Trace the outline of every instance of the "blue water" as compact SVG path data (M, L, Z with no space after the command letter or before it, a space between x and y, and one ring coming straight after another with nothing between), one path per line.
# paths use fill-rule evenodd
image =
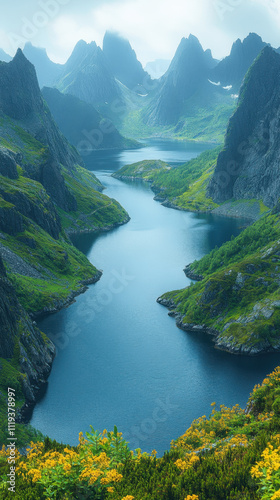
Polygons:
M131 216L130 223L110 232L76 237L74 242L103 273L102 279L77 299L72 306L40 322L40 328L51 336L57 347L57 353L45 395L35 408L31 423L53 439L74 445L78 443L78 433L88 431L90 423L96 430L111 429L116 425L133 448L139 447L148 452L155 448L161 455L169 447L171 440L183 434L194 418L211 413L211 403L230 405L237 403L244 407L253 387L279 364L279 354L267 355L256 358L234 356L214 349L211 339L201 334L189 334L178 329L166 310L155 301L164 292L187 286L190 282L182 272L185 265L203 256L213 248L239 232L242 225L240 221L176 211L166 208L154 201L150 187L141 183L125 183L112 178L109 174L125 164L147 158L160 158L176 164L197 155L205 146L157 141L150 141L146 148L134 151L93 153L85 159L88 169L93 170L106 187L105 193L121 202Z

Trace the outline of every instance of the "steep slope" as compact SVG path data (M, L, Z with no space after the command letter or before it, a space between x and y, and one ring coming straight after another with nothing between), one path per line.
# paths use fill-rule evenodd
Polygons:
M46 87L42 89L42 94L47 103L56 122L62 132L71 144L83 153L93 149L121 149L137 147L136 141L130 140L123 137L117 130L113 124L109 119L104 119L96 109L91 105L69 94L63 94L56 89Z
M118 35L118 34L106 31L103 41L103 51L109 67L114 76L123 84L130 89L140 93L147 94L148 90L151 86L151 77L144 70L129 42L129 41Z
M177 325L188 332L204 332L211 335L217 347L238 354L258 354L262 352L271 352L280 349L279 325L280 289L279 265L280 243L279 190L280 183L279 170L279 159L280 145L278 128L280 107L280 56L271 47L265 47L246 75L240 94L239 105L229 124L224 148L219 155L214 173L206 194L218 203L234 199L238 203L243 200L248 200L254 203L258 200L273 209L271 213L267 213L258 221L246 229L235 239L214 250L200 261L187 266L185 272L188 278L201 281L186 289L165 294L157 300L162 304L172 309L171 315L176 317ZM228 214L228 204L224 203L218 208Z
M87 285L100 279L101 273L72 244L67 235L74 232L106 230L129 221L128 215L119 204L101 193L103 187L96 177L81 166L81 158L75 149L71 147L56 125L46 104L41 96L34 68L19 49L11 63L0 63L0 297L0 402L3 407L8 387L15 387L17 394L17 415L24 404L34 404L39 388L46 380L54 354L54 347L36 327L28 313L34 318L43 313L54 312L71 303L76 295L86 291ZM3 430L0 424L0 436Z
M232 85L238 93L239 88L245 75L255 59L260 53L264 47L269 45L262 41L261 37L254 33L250 33L243 41L239 39L233 44L230 55L223 59L211 72L209 76L210 79L216 82L220 82L224 86Z
M226 136L224 149L219 155L216 168L208 189L208 194L214 201L221 202L232 199L260 199L271 209L278 201L280 184L279 159L280 143L278 125L280 113L280 56L269 47L265 47L249 71L244 81L241 91L237 110L230 120Z
M15 383L18 386L13 388L18 391L17 398L18 404L23 397L30 402L34 402L37 393L43 383L45 383L50 371L55 352L55 348L51 341L43 335L32 321L19 302L14 289L8 279L1 256L0 257L0 385L1 389L0 398L0 404L2 407L4 396L7 392L7 380L4 380L4 374L8 369L8 365L7 360L12 360L11 377L15 377L14 381L10 380L11 386Z
M201 86L206 84L209 71L216 63L212 57L210 50L204 51L198 40L195 36L191 35L187 38L183 38L179 46L167 72L162 78L159 93L152 104L147 122L156 124L165 125L177 123L181 113L185 102L196 93Z
M73 95L84 101L93 105L98 108L98 106L110 103L121 97L121 93L112 73L109 68L106 60L101 48L97 46L95 42L88 44L81 39L76 45L70 57L64 66L62 74L56 86L61 92Z
M52 86L59 77L62 72L63 65L57 64L50 60L47 54L46 49L38 47L34 47L31 42L27 42L23 50L23 53L28 60L33 64L36 70L38 80L40 88L44 86Z

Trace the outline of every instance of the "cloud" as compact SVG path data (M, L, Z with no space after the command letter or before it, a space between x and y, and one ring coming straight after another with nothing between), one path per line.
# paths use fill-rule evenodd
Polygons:
M245 38L250 31L255 31L274 46L280 46L279 28L280 24L280 0L171 0L110 0L30 0L14 0L1 6L0 39L0 47L11 54L15 53L18 38L18 45L23 46L26 40L26 22L35 26L33 33L30 27L30 41L35 45L46 47L49 55L56 61L63 62L70 54L76 42L81 38L89 42L94 40L101 46L105 30L114 30L128 38L142 63L158 58L172 59L182 37L187 37L191 33L197 36L205 49L211 48L215 58L221 58L229 53L232 43L238 38ZM47 6L56 5L52 14L47 14ZM40 12L45 14L40 23ZM15 35L11 44L11 32Z

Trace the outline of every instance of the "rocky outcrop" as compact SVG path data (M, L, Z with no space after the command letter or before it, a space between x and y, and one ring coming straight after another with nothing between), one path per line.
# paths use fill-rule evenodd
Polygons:
M279 125L280 113L280 56L271 48L265 47L249 71L244 81L240 95L238 108L230 120L226 136L224 149L219 156L214 174L209 184L207 195L218 203L224 202L231 199L255 199L262 200L267 207L272 208L278 202L280 183L279 158L280 150Z
M20 371L24 376L22 380L24 394L27 401L34 402L38 391L43 383L45 383L50 371L53 358L55 354L55 348L51 341L44 337L18 302L14 289L7 278L2 259L0 256L0 358L8 359L13 358L15 363Z
M70 192L65 183L64 177L62 176L59 165L55 159L50 156L47 161L41 166L36 176L36 180L38 180L45 188L47 192L52 199L59 207L68 212L77 210L77 202L74 196Z
M191 268L191 263L184 268L184 272L186 276L187 277L192 280L197 281L201 281L205 278L203 276L194 272Z
M14 153L11 151L5 148L0 147L0 175L2 175L11 179L17 179L18 177L17 166Z
M24 230L24 222L23 218L19 212L13 206L9 207L0 207L0 230L12 236L16 235Z
M0 195L8 202L14 205L14 209L5 211L2 218L2 225L0 221L0 227L2 231L7 232L14 235L22 231L24 225L22 216L32 220L53 237L53 238L58 239L61 228L60 220L52 200L47 195L43 188L42 189L40 195L40 204L38 204L38 199L33 201L31 197L27 197L24 193L19 190L15 190L12 192L5 191L0 185Z

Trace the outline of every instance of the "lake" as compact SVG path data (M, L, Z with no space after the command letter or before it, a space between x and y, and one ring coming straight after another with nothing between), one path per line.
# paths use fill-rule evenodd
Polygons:
M214 349L211 339L202 334L189 334L178 329L166 310L155 301L164 292L188 286L190 282L182 272L185 265L202 256L240 232L243 221L177 211L166 208L154 200L149 186L142 183L125 183L111 177L111 173L124 165L143 159L161 159L175 165L194 157L208 147L203 145L154 140L149 140L142 149L120 152L95 152L84 158L87 168L93 171L106 187L105 194L118 200L130 214L130 223L109 232L76 236L73 241L103 273L102 279L84 294L79 296L72 306L39 322L40 328L51 337L57 347L57 354L45 394L34 410L30 423L52 438L73 445L78 444L78 434L89 430L90 425L99 430L112 430L115 424L130 443L132 449L140 447L144 451L157 450L160 456L169 447L172 440L183 434L194 418L210 414L212 401L229 406L239 403L243 408L254 385L259 382L279 364L279 354L264 355L256 358L234 356Z

